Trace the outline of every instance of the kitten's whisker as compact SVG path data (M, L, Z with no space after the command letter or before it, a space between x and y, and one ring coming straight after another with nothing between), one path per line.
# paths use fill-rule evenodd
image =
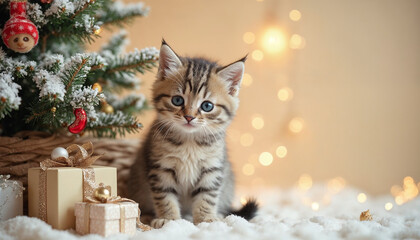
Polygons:
M156 126L156 130L153 136L153 139L155 139L162 131L165 127L167 125L171 123L165 120L160 120L153 126Z

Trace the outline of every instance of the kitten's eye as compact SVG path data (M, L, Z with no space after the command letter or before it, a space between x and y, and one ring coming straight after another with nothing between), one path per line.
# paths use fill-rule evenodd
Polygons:
M184 104L184 99L180 96L173 96L171 102L172 100L172 104L176 106L180 106Z
M19 38L16 38L13 40L16 44L19 40Z
M23 40L23 41L28 42L29 40L29 38L28 37L24 37Z
M204 101L201 105L201 109L205 111L205 112L209 112L213 110L214 106L213 103L212 103L208 101Z

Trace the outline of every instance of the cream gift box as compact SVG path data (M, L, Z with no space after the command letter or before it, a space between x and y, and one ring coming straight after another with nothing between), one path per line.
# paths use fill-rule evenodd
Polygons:
M93 203L80 202L75 204L75 210L74 214L76 218L76 232L80 234L98 234L105 237L117 233L124 233L132 235L136 234L136 224L139 213L138 203L127 202L99 204Z
M22 182L13 180L8 180L10 176L8 175L0 175L0 221L4 221L10 219L23 214L23 192L24 188L22 186Z
M40 189L45 188L46 192L46 199L45 203L46 215L46 222L56 229L70 229L75 227L74 208L74 203L84 201L84 183L83 174L84 168L68 167L51 167L46 170L46 186L41 186L40 181L41 168L30 168L28 174L28 198L29 216L41 218L43 203ZM95 183L103 183L110 186L112 190L111 195L116 197L117 193L117 177L116 168L100 166L92 166L88 169L93 169Z

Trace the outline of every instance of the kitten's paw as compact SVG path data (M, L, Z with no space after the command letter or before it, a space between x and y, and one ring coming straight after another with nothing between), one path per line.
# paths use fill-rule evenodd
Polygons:
M194 224L196 225L202 222L207 222L209 223L217 221L221 221L223 219L216 216L202 216L204 217L194 218Z
M158 229L162 227L171 220L167 219L153 219L151 222L151 226L154 228Z

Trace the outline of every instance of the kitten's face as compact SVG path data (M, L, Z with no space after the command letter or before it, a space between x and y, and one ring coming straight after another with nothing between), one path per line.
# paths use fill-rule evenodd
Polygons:
M165 42L161 46L159 71L153 87L153 95L154 105L158 113L159 123L168 127L172 130L176 130L183 133L200 133L204 135L209 135L219 133L225 129L231 121L238 107L238 93L244 70L244 58L225 67L220 67L215 63L204 59L194 58L179 58Z

